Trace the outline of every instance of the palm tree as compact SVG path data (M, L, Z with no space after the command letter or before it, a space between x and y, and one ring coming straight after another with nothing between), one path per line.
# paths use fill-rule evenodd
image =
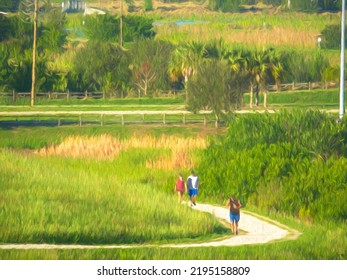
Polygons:
M272 49L270 49L268 53L269 63L269 68L272 75L276 84L278 92L279 90L280 92L280 87L281 79L283 75L284 71L284 61L283 63L284 58L279 53Z
M248 73L249 73L250 77L250 84L251 88L250 97L250 107L252 108L253 104L252 103L253 95L253 91L255 87L256 93L256 106L260 105L259 104L259 91L264 91L265 89L265 80L269 66L267 52L263 50L264 51L257 51L253 53L246 58L245 68Z
M230 55L230 52L229 47L226 43L221 37L220 39L216 39L211 41L207 46L206 44L206 54L208 58L215 58L219 60L228 59Z
M171 58L169 67L168 72L172 79L175 80L180 76L184 77L184 87L186 91L186 103L188 103L188 81L190 76L196 74L198 64L206 54L205 44L200 42L194 41L183 45L178 46L173 53Z
M229 66L231 69L232 74L236 74L236 75L241 72L246 70L246 59L250 54L250 53L245 51L241 49L242 50L236 50L230 53L228 57Z

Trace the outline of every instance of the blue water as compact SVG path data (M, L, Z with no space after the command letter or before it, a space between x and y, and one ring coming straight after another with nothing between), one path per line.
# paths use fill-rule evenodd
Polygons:
M179 26L187 25L188 24L192 24L201 23L204 21L192 20L181 20L177 21L159 22L155 22L154 21L153 26L157 26L167 24L171 24L173 23Z

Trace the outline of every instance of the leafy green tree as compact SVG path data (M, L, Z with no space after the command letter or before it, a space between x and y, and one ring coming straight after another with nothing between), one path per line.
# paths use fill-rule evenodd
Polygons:
M6 11L4 12L11 11L17 11L19 6L20 0L1 0L0 3L0 11Z
M212 59L203 61L198 65L197 74L193 76L189 83L189 87L188 87L190 98L189 97L188 110L195 112L203 109L206 110L212 110L216 119L216 127L218 127L218 123L221 116L225 113L231 112L241 105L243 93L247 86L247 77L245 73L241 71L236 73L231 71L229 66L226 61Z
M149 18L145 17L132 15L129 15L124 18L124 41L129 42L144 38L150 38L148 39L154 38L155 34L154 30L153 29L153 20Z
M108 42L91 41L84 47L79 49L76 54L74 61L75 66L72 72L69 76L70 80L69 87L80 90L101 90L108 91L117 89L121 84L122 81L127 82L129 78L129 70L127 66L124 54L118 47L113 44ZM75 81L75 87L70 83Z
M321 35L322 33L322 38L321 47L324 49L340 49L341 47L341 24L335 24L337 25L332 25L326 26L324 30L322 30ZM346 38L345 41L345 45L347 41L347 39Z
M7 90L7 86L8 72L8 61L10 54L10 50L7 43L0 43L0 89L5 90Z
M90 40L105 41L115 42L118 41L120 36L122 36L121 45L124 42L131 42L141 38L152 38L155 36L155 32L153 30L153 20L147 17L133 15L123 16L118 18L108 14L103 15L93 15L86 17L85 24L85 33ZM122 27L122 34L119 33ZM122 24L119 23L122 19Z
M10 56L7 61L8 65L8 72L7 85L9 89L13 89L19 92L21 91L26 92L30 91L31 79L32 52L33 51L29 49L25 49L19 44L11 44L11 49Z
M169 66L169 62L167 58L171 54L173 47L170 43L164 41L146 39L142 40L138 40L133 43L129 49L128 54L130 67L133 74L133 84L145 95L149 94L149 90L163 90L170 88L170 82L167 74L167 70Z
M119 32L119 24L117 18L108 14L103 15L90 15L85 18L85 22L84 27L85 33L88 39L92 40L101 41L110 41L115 42L118 40Z
M63 47L67 41L67 33L65 28L66 20L66 14L61 12L60 9L52 9L47 15L42 25L40 26L38 44L39 51L43 52L56 53L60 53L64 50Z
M13 32L12 27L11 21L10 18L1 14L0 15L0 42L5 40L11 37L11 33Z

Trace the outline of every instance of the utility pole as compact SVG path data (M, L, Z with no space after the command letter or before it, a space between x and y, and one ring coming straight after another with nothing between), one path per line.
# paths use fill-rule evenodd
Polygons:
M345 54L344 56L345 48L345 0L342 0L342 9L341 16L342 14L341 25L341 52L340 71L340 99L339 118L342 119L345 112L344 99L344 78L345 58Z
M123 46L123 0L120 0L120 38L119 40L120 48L124 47Z
M35 94L36 74L36 65L37 39L37 24L38 4L38 0L34 0L34 25L33 48L32 75L31 97L31 107L34 107L35 98Z

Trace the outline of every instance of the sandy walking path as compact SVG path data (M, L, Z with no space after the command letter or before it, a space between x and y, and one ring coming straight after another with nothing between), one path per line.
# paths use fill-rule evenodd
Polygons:
M71 244L67 245L47 244L0 244L0 249L110 249L123 248L164 247L184 248L187 247L205 247L228 246L238 246L250 244L261 244L273 241L295 239L301 234L293 229L291 229L270 219L245 211L241 211L241 218L239 224L239 229L243 232L236 236L230 234L230 237L220 240L216 240L204 242L177 244L153 245L155 244L137 245L81 245ZM205 204L197 204L193 209L210 213L220 220L224 223L229 223L229 211L224 207L216 206Z
M215 241L201 243L183 244L174 245L174 247L191 247L224 246L237 246L249 244L260 244L278 240L289 239L295 239L301 234L293 229L291 229L279 223L262 216L253 214L247 211L241 211L239 226L240 230L245 232L245 234L239 233L241 234L236 236L232 235L226 239ZM205 204L199 204L193 208L201 211L208 212L212 214L219 219L228 223L229 223L229 211L224 207L216 206Z

